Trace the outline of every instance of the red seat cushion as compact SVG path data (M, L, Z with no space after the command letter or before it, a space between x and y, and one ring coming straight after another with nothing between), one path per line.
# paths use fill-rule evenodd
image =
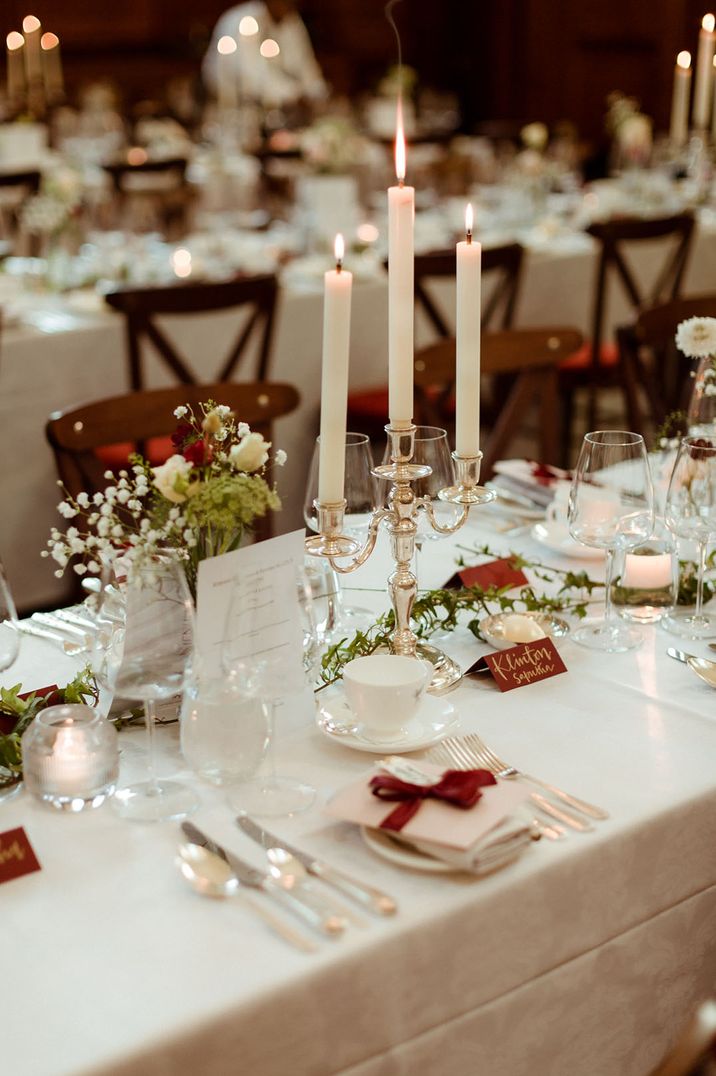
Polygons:
M129 459L130 455L137 451L137 446L131 442L125 442L95 448L95 454L108 469L116 473L130 466ZM144 455L152 466L159 466L176 452L170 436L148 438Z
M587 371L591 364L592 346L590 341L585 341L583 345L559 364L559 370L572 370ZM619 358L618 350L616 344L608 343L601 346L599 354L599 366L610 367L617 365Z
M387 386L370 390L349 394L348 401L348 414L375 419L377 421L387 421L389 402Z

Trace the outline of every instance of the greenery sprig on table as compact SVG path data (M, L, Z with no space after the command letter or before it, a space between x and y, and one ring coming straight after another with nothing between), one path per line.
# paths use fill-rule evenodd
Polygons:
M560 583L559 589L552 595L538 592L533 584L524 584L517 591L514 585L482 587L478 585L428 590L419 595L413 607L412 627L418 637L426 640L437 631L450 631L463 624L478 639L482 638L479 621L494 612L567 612L580 618L586 615L588 604L594 591L603 589L604 585L591 579L585 571L575 571L553 567L512 552L507 554L494 552L488 545L458 548L469 554L472 562L479 556L491 558L508 557L514 569L530 569L538 580L551 584ZM379 616L367 630L356 632L352 639L343 639L329 648L322 658L320 674L322 682L320 690L338 680L346 663L354 658L370 654L388 645L394 625L393 610ZM467 566L463 556L457 560L458 568Z
M15 722L7 734L0 733L0 790L8 788L22 781L22 759L21 738L23 733L41 710L51 705L84 703L88 705L96 705L99 695L97 684L90 669L86 667L65 687L56 689L49 697L34 692L21 699L22 685L17 684L10 688L0 688L0 717Z

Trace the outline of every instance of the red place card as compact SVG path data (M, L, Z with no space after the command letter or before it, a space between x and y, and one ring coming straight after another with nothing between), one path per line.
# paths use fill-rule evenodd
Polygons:
M454 574L445 584L446 588L468 587L478 585L483 588L494 586L499 588L521 586L528 583L528 579L522 570L514 567L513 558L500 558L478 566L463 568Z
M42 869L31 846L23 827L19 827L14 829L0 833L0 884L21 876Z
M490 671L500 691L506 692L566 672L567 670L552 640L546 637L539 640L521 644L485 656L484 660Z

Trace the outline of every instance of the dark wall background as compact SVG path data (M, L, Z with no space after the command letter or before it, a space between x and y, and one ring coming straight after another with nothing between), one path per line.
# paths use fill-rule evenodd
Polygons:
M614 88L636 95L661 128L667 124L675 55L683 47L695 52L699 25L709 0L521 0L404 0L395 10L403 35L405 60L417 68L422 83L455 91L460 95L467 129L482 119L572 119L587 137L599 137L603 126L604 98ZM207 39L218 15L229 5L219 0L122 0L112 5L92 0L4 0L0 7L0 30L20 29L22 17L30 11L60 37L70 94L88 79L109 75L119 83L129 103L158 93L171 75L195 73ZM372 87L395 57L395 40L383 16L383 0L303 0L303 12L327 76L338 92L351 93Z

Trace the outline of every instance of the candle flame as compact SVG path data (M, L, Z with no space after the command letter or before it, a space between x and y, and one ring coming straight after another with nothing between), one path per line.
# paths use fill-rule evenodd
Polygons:
M337 267L341 267L345 252L344 236L338 232L335 238L334 249L335 258Z
M246 37L255 36L259 31L259 26L257 20L252 16L247 15L240 20L239 27L239 34Z
M59 44L59 39L57 35L51 32L47 32L42 35L40 43L43 50L48 51L55 47Z
M402 102L399 98L397 108L395 151L395 164L396 176L401 184L405 178L406 172L406 147L403 120Z
M134 166L145 164L148 159L148 153L143 147L131 147L127 152L127 163Z
M691 62L691 53L685 50L679 53L677 57L677 65L681 68L685 70L689 69Z
M234 38L228 35L225 35L220 38L217 44L217 51L222 55L229 55L234 53L237 49L237 44Z
M710 33L714 32L714 29L716 25L716 19L713 13L705 14L702 20L702 28L706 31Z
M279 55L280 51L280 46L274 39L268 38L262 42L259 50L262 57L270 59Z
M21 33L17 31L11 31L6 38L6 45L8 50L13 51L23 47L24 43L24 39Z
M466 207L465 216L465 220L466 234L471 235L473 228L474 219L472 203L468 203Z
M35 15L29 15L24 17L22 25L23 31L27 34L39 30L41 26L40 20Z
M180 278L186 278L190 276L192 271L192 259L191 254L186 248L178 248L172 255L171 259L173 270L176 276Z

